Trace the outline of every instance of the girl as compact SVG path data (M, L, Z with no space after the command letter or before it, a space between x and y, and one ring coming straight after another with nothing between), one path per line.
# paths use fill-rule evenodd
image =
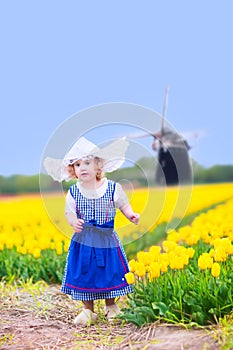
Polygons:
M134 213L120 184L109 180L104 175L104 171L112 171L119 167L123 161L122 154L126 152L127 144L125 140L121 139L101 150L89 141L82 137L74 145L63 160L63 174L60 178L74 178L79 180L71 186L66 196L65 214L68 222L75 231L70 244L61 291L72 296L76 300L81 300L83 304L83 310L74 320L74 324L89 324L96 321L97 315L94 311L94 300L105 299L105 314L110 321L121 311L115 302L115 298L124 295L133 291L131 286L127 282L124 276L129 270L126 256L118 236L114 230L114 220L117 207L133 223L138 224L140 218L139 214Z

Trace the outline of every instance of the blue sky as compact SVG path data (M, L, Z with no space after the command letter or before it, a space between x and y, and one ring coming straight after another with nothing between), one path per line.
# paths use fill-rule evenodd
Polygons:
M232 19L233 5L232 0L160 1L122 1L82 1L74 0L66 1L52 0L48 1L11 0L0 2L0 32L1 40L0 89L1 97L0 110L2 130L0 139L1 155L1 165L0 174L7 176L13 174L35 174L39 171L41 158L48 141L57 129L73 116L82 111L98 105L116 102L137 105L162 113L165 87L170 86L166 118L178 131L204 131L204 135L195 142L190 154L197 162L207 167L216 164L232 164L233 139L232 134L233 114L232 95L233 67L232 41L233 25ZM80 119L80 125L85 129L86 120ZM109 121L114 122L113 117L109 115Z

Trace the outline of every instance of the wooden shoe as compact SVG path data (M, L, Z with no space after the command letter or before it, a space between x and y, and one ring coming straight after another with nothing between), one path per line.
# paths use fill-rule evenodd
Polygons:
M78 314L74 320L74 324L79 325L89 325L95 323L98 315L90 310L91 309L83 309L83 310L79 315Z
M105 306L105 314L108 320L113 320L117 315L121 313L120 308L115 304L111 304L113 305L109 305Z

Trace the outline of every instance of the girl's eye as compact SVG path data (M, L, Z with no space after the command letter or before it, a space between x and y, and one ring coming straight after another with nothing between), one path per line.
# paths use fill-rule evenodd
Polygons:
M76 163L75 165L76 167L80 167L81 164L80 163Z

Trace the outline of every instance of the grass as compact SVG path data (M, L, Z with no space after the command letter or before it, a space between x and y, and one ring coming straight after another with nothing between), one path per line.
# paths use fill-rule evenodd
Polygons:
M231 314L219 320L218 327L213 329L214 337L220 346L220 349L222 350L226 350L233 349L233 311Z

